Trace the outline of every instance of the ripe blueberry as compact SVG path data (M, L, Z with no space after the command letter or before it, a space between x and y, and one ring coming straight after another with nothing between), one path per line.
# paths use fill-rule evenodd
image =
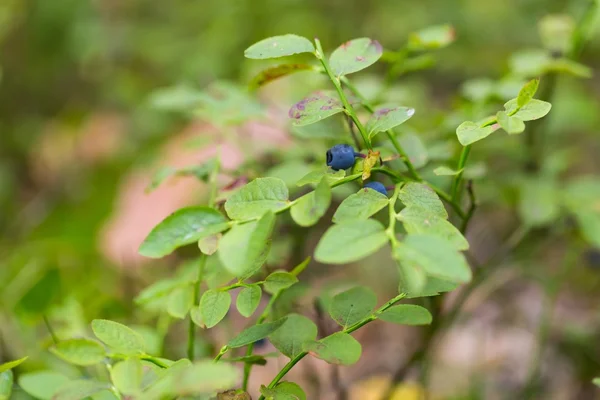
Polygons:
M353 166L355 157L360 156L360 154L355 152L352 146L345 144L338 144L329 149L326 154L326 158L327 166L329 166L334 170L344 170L349 168Z
M381 183L376 181L371 181L373 182L369 182L364 185L365 188L369 188L374 190L386 196L387 196L387 190L385 186Z

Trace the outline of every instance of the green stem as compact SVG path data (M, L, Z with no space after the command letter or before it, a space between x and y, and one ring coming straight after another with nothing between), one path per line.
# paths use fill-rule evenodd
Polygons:
M51 337L53 342L55 345L59 343L58 337L56 335L46 315L43 315L43 320L46 327Z
M283 292L280 290L274 294L271 298L263 311L257 320L257 324L261 324L268 318L275 303ZM242 387L243 390L246 391L248 386L249 378L253 364L247 362L244 366L244 371ZM304 261L297 265L297 266L289 273L297 277L307 267L310 262L311 258L307 257ZM247 346L246 356L251 356L253 353L254 343L252 343Z
M389 239L391 244L392 248L398 244L398 241L396 237L395 227L396 221L396 215L395 206L399 193L401 186L397 185L391 198L390 199L388 206L389 225L385 232Z
M385 304L372 314L364 318L360 321L341 331L348 334L349 334L355 331L365 325L377 319L379 315L391 307L406 296L406 294L402 293L387 301ZM305 352L302 352L292 359L281 369L267 387L273 389L287 373L302 359L309 353ZM258 400L265 400L264 396L261 395Z
M460 203L460 199L459 190L464 170L471 149L471 145L466 145L468 146L464 146L461 152L457 168L458 172L453 181L451 191L451 198L452 202Z
M341 84L340 77L335 76L332 71L326 58L319 39L315 39L316 49L315 55L320 61L333 84L344 107L346 113L352 120L358 129L367 148L367 149L372 150L371 144L365 129L361 122L358 118L354 109L348 100L342 89Z
M472 179L467 182L467 191L469 195L470 202L470 206L466 216L463 220L461 227L461 231L463 234L466 232L469 223L474 213L477 206L477 202L475 193L474 192L473 183Z
M397 139L395 133L391 130L387 130L386 134L407 168L411 176L416 180L420 182L422 179L415 168L407 154ZM358 98L365 109L372 114L374 112L374 108L367 100L358 90L346 77L342 77L341 80L348 89Z
M215 204L217 195L217 180L220 169L220 157L219 153L220 151L218 148L217 153L218 153L214 167L209 180L210 186L210 191L209 195L208 206L212 208ZM194 306L198 306L200 298L199 293L201 288L201 284L203 279L204 271L208 255L202 254L200 258L198 266L197 277L194 288L194 295L193 302ZM189 359L193 361L195 353L195 340L196 326L189 314L188 330L187 355Z

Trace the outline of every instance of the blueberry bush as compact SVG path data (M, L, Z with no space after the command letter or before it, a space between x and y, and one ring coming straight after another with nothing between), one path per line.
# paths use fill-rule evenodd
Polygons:
M414 368L426 388L434 343L456 319L470 294L500 268L508 255L529 241L532 247L546 237L569 244L558 277L568 275L575 255L589 247L600 247L600 179L569 168L568 139L548 135L548 126L561 102L553 98L560 79L588 79L592 71L577 60L589 35L593 4L577 24L564 16L549 16L540 23L541 47L514 53L505 76L467 81L453 109L440 116L424 106L396 102L393 83L408 74L432 67L437 50L451 45L457 38L451 25L432 26L411 34L402 48L394 51L373 38L354 38L326 53L320 40L289 34L267 38L248 47L243 55L263 68L246 86L219 81L202 90L177 86L158 90L149 99L156 112L172 112L207 119L226 137L241 125L267 114L259 92L280 78L294 79L297 74L311 74L321 87L285 105L295 140L290 148L266 156L255 156L234 171L224 171L221 152L207 162L181 169L165 166L154 175L149 192L175 176L193 176L210 188L204 202L174 211L150 232L138 250L142 256L159 260L181 250L188 255L170 276L150 283L134 297L141 318L135 327L102 318L92 320L87 334L58 338L45 318L52 339L47 348L55 361L73 366L68 374L57 368L23 373L15 381L12 370L28 360L26 356L0 365L0 400L10 398L13 387L20 387L19 398L57 399L252 399L248 387L253 371L281 356L286 359L277 374L260 386L259 400L308 399L307 390L287 374L307 356L341 367L361 363L362 344L352 334L369 324L394 324L421 327L422 341L398 367L393 380L398 383ZM469 233L481 207L510 209L517 227L483 264L472 254ZM312 290L305 281L315 269L339 269L384 254L389 273L373 277L368 284L337 282L327 287ZM161 340L142 325L154 323L166 336L173 321L184 321L186 357L170 357L162 351ZM515 399L539 395L540 356L534 358L523 387L514 392ZM337 328L329 329L297 308L296 302L305 298ZM377 67L381 77L374 82L354 81L354 73ZM389 276L397 278L397 292L384 299L379 288L388 286ZM219 348L205 348L207 332L219 329ZM236 332L228 322L234 312L243 318L246 326ZM540 322L540 355L550 322L547 317ZM274 354L257 353L254 349L266 340L277 350ZM486 162L494 159L502 170L486 173ZM547 287L549 300L555 299L559 287Z

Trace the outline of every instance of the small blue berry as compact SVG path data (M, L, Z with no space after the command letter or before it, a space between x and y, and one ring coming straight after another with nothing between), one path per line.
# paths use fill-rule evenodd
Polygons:
M385 186L381 183L376 181L371 181L373 182L369 182L364 185L364 188L369 188L374 190L386 196L387 196L387 190Z
M327 166L329 166L334 170L344 170L349 168L353 166L355 157L359 155L355 152L353 147L349 145L345 144L338 144L329 149L326 154Z

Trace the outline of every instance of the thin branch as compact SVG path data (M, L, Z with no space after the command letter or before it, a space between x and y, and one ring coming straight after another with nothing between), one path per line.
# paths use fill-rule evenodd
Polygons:
M473 181L469 180L467 183L467 192L469 196L470 202L470 206L466 216L463 220L461 228L461 233L465 234L469 223L477 207L477 202L476 197L473 186Z

